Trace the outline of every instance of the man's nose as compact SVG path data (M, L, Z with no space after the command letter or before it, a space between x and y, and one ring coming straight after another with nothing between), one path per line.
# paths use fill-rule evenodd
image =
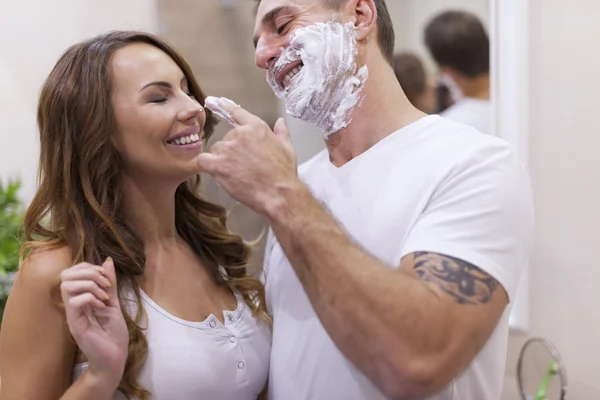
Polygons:
M269 69L273 64L281 52L281 45L270 44L266 44L261 41L259 41L255 51L255 60L256 66L262 69Z

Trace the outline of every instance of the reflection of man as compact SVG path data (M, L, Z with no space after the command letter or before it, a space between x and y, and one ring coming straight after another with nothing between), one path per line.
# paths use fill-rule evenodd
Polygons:
M399 53L394 56L394 72L406 96L413 105L420 110L428 114L435 113L437 108L435 86L427 76L423 63L417 55L407 52Z
M440 84L448 87L455 103L440 114L445 117L474 127L484 133L491 133L491 115L490 92L489 63L490 58L489 39L484 27L479 19L474 15L466 12L448 11L440 14L432 19L425 28L425 43L441 72Z
M508 334L509 303L514 297L521 272L529 253L532 235L532 199L527 172L511 147L501 140L436 115L427 116L411 106L392 72L394 33L384 0L261 0L255 30L256 64L267 71L267 78L277 94L285 99L288 112L320 126L328 148L297 169L286 125L280 119L272 132L266 124L240 107L215 100L237 126L197 160L201 169L214 175L218 183L234 197L268 218L272 230L267 246L265 268L267 304L275 322L268 395L271 400L329 399L334 400L422 399L449 400L498 400L503 380Z

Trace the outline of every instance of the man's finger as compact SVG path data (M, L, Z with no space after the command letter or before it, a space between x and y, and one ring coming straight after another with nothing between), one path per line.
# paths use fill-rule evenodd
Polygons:
M279 118L276 122L274 127L274 131L275 135L286 142L291 142L291 139L289 131L287 125L286 120L283 118Z
M228 122L235 127L239 125L245 125L251 122L256 117L228 98L209 96L205 100L205 107L207 108L220 117Z
M209 153L202 153L196 157L196 161L199 168L201 172L205 172L214 175L218 164L218 155L213 154Z

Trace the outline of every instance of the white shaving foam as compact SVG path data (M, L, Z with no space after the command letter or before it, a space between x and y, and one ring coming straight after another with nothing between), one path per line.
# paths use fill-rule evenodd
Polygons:
M240 106L231 100L225 97L221 97L207 96L205 100L205 107L207 108L219 117L225 120L234 127L239 126L233 119L230 113L223 109L222 106L223 103L228 103L236 108Z
M316 124L323 132L326 140L330 135L350 125L352 111L359 103L368 75L368 69L365 65L357 71L355 59L358 53L356 41L356 30L352 23L343 24L333 21L326 23L317 23L295 31L288 47L282 51L276 62L267 73L267 81L277 96L285 100L287 113L293 117ZM290 63L302 61L303 66L298 74L293 78L284 90L276 82L276 75Z

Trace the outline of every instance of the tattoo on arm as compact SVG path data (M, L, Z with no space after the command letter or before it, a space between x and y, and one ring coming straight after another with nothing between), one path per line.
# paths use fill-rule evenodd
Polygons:
M456 258L435 253L425 252L416 252L414 255L414 269L421 280L437 284L442 290L454 298L458 304L465 304L472 305L488 303L491 299L494 291L498 288L499 283L491 276L477 267L467 262Z

